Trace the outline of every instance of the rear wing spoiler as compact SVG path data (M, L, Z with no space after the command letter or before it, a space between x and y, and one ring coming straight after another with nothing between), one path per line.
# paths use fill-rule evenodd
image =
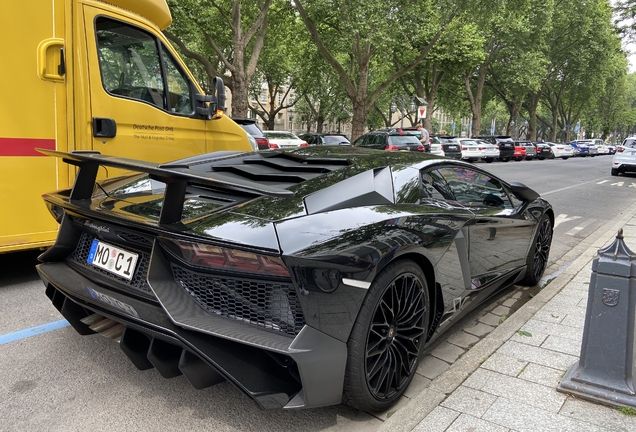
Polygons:
M91 199L100 166L117 168L140 173L147 173L153 179L166 184L166 188L159 220L159 224L171 224L180 222L187 188L190 184L276 197L289 197L294 195L292 191L263 184L229 176L222 172L193 172L187 163L171 163L161 164L106 155L92 151L74 151L70 153L43 149L36 149L39 153L60 158L65 162L80 168L70 195L71 200Z

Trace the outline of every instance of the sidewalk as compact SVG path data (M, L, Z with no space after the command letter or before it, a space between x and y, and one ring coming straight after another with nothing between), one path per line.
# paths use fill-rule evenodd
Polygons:
M429 432L440 431L520 431L636 431L636 417L623 414L616 409L585 401L556 391L556 387L567 370L578 360L584 324L592 261L598 250L612 242L620 228L624 228L625 243L636 252L636 206L631 206L619 222L610 227L569 266L537 295L473 347L445 372L431 382L429 387L403 405L380 426L379 431Z

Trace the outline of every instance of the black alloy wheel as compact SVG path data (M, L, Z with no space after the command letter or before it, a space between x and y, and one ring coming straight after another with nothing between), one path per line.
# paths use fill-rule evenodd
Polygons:
M553 233L552 223L548 215L544 214L539 222L537 230L527 258L527 268L525 277L521 284L531 286L536 285L540 280L547 266Z
M374 281L364 301L348 342L348 359L345 377L344 401L360 410L374 412L384 411L396 403L403 394L414 376L428 330L430 311L429 293L425 277L420 267L411 261L401 260L389 265Z

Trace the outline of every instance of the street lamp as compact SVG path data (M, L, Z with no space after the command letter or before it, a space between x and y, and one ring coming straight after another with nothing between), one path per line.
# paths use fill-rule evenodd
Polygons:
M390 106L390 113L392 114L399 110L400 111L401 119L400 127L403 128L404 117L405 117L407 112L414 112L420 106L426 106L427 104L426 100L422 98L415 96L393 96ZM408 105L408 111L407 110L407 103Z

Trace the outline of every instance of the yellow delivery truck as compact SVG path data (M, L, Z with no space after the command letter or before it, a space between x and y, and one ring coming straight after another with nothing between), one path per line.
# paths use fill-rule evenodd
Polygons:
M58 226L42 204L41 193L70 186L76 172L57 158L46 157L34 149L40 148L64 151L85 150L137 159L162 162L220 150L237 150L252 151L253 147L243 129L221 113L226 99L222 81L218 78L213 95L207 97L160 31L171 25L171 15L165 0L32 0L28 1L3 1L0 31L2 65L0 69L0 228L0 253L49 246L55 238Z

